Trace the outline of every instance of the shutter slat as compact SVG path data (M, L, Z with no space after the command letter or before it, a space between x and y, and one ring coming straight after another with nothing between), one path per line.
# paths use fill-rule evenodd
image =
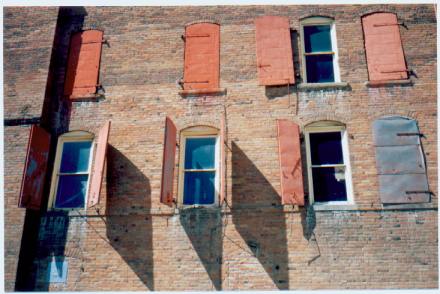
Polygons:
M111 122L107 121L101 129L98 135L98 139L97 143L92 175L89 195L89 207L92 207L98 204L100 199L100 194L102 183L105 162L108 142L108 138L110 129Z
M219 88L219 67L220 33L220 29L219 25L210 23L198 23L186 27L185 49L184 74L184 90L196 89ZM196 81L209 81L206 83L201 83ZM202 37L194 37L196 36L204 36Z
M173 200L173 185L174 173L175 159L177 134L177 130L174 124L170 118L166 116L165 127L164 143L163 156L162 177L161 188L161 196L160 198L161 202L167 205L172 206Z
M281 190L282 204L304 205L304 192L302 172L301 152L300 143L300 133L298 125L288 120L277 120L277 127L279 151L281 186Z
M416 121L400 117L389 117L376 120L373 124L373 137L375 145L376 160L376 164L379 181L379 190L381 201L386 204L428 202L430 201L430 194L416 191L429 191L426 173L426 167L421 147L418 127Z
M399 29L397 22L397 16L392 13L375 13L363 17L362 22L364 33L366 54L370 81L377 81L392 80L407 79L408 77ZM397 25L382 25L380 24L395 24Z
M64 95L68 96L71 98L85 97L95 93L99 75L99 67L101 54L103 33L102 31L94 30L89 30L74 34L71 39L70 49L68 61L66 78L64 91Z
M29 136L28 146L24 169L21 186L21 189L19 199L19 207L36 210L40 209L46 173L47 164L49 153L51 135L42 128L35 125L32 125Z
M256 32L257 64L259 81L260 85L282 85L291 84L295 83L290 30L289 22L288 18L275 16L264 16L255 20Z

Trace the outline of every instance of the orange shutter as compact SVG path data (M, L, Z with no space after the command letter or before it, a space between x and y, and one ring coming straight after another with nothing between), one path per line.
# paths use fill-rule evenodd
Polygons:
M219 88L219 67L220 25L209 23L198 23L186 27L185 38L185 50L184 73L184 90L197 89L208 89Z
M223 114L221 119L220 136L220 153L221 151L220 158L220 183L220 205L222 205L225 199L225 191L226 185L225 181L226 165L225 146L226 142L225 141L226 137L225 134L226 130L225 123L225 114Z
M405 62L399 28L396 15L392 13L381 13L368 14L362 18L365 42L365 47L370 81L398 80L408 78L407 69Z
M100 60L103 36L103 32L96 30L89 30L87 31L79 32L72 35L71 39L67 70L64 91L64 95L70 98L76 98L87 97L96 92L98 81Z
M302 173L301 151L300 144L300 133L298 125L288 120L277 120L278 139L281 183L281 190L282 204L289 204L304 205L304 193Z
M177 130L174 124L170 118L166 116L165 127L164 145L163 154L162 179L161 186L161 202L170 206L172 205L173 201L173 185L174 173L175 159L177 134Z
M48 133L42 128L35 125L32 125L30 132L23 176L19 200L19 207L37 210L40 208L41 204L45 178L50 145L50 134Z
M257 64L259 80L260 85L280 85L291 84L295 83L290 30L289 22L288 18L275 16L264 16L255 20L256 32Z
M101 129L98 136L96 151L93 168L93 173L91 179L91 183L89 197L89 208L99 203L99 199L101 188L105 161L108 142L108 138L110 129L111 122L107 121Z

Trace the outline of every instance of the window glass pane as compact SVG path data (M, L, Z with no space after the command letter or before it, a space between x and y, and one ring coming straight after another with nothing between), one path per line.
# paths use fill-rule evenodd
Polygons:
M345 180L345 167L327 167L325 168L312 168L313 177L313 181L314 197L315 202L340 201L346 201L347 199Z
M215 146L216 138L186 138L185 157L185 169L202 169L215 168Z
M91 147L92 143L91 141L87 141L83 142L65 142L63 145L63 150L62 155L60 172L64 173L75 172L84 172L88 171L90 152Z
M308 83L327 82L334 82L333 59L333 55L328 54L324 55L316 55L306 56L306 63L307 81Z
M59 177L58 189L56 196L55 207L60 208L75 208L84 207L86 193L88 180L88 175L65 175Z
M327 52L332 51L330 32L330 25L319 25L315 26L304 26L304 39L305 51L306 53L323 52Z
M191 204L214 204L215 186L214 182L215 180L215 172L186 172L184 178L184 198L183 202L188 205Z
M337 164L343 164L343 158L341 140L341 132L330 132L326 133L310 133L310 145L311 157L312 165Z

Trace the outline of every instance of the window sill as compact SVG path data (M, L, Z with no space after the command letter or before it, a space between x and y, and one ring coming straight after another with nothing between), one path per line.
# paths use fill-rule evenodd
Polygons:
M196 89L180 90L179 93L182 96L193 96L209 94L218 95L222 95L226 94L226 88L210 88L208 89Z
M309 90L313 91L314 90L335 89L348 90L351 88L349 84L345 82L338 82L336 83L306 83L298 84L297 87L298 90L305 90L305 91Z
M382 209L385 210L392 210L411 209L420 209L433 208L437 208L437 205L435 205L432 203L410 203L406 204L403 203L399 204L382 204Z
M95 93L93 94L81 95L77 95L65 96L67 99L73 101L71 102L82 101L95 101L100 100L104 98L104 95L102 94Z
M354 204L345 203L335 204L331 203L326 203L320 204L314 203L313 205L313 209L316 211L324 211L343 210L358 210L359 208L358 206Z
M414 83L415 82L411 79L405 79L403 80L396 80L376 81L369 81L365 83L367 87L371 88L384 87L403 86L412 86Z

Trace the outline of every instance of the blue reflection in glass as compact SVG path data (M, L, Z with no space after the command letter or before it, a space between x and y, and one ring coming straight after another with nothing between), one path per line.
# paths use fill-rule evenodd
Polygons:
M341 132L328 132L326 133L310 133L311 160L313 165L336 164L343 164L343 160L341 140Z
M330 167L328 168L312 168L313 179L314 199L317 202L339 201L343 201L347 200L347 195L346 190L344 168L339 168Z
M65 142L63 145L63 150L62 155L60 172L64 173L79 172L87 172L89 164L90 153L92 142L90 141L86 141L84 142Z
M330 25L319 25L315 26L304 26L304 38L305 52L308 53L323 52L327 52L332 51L330 32Z
M333 55L316 55L306 56L306 60L307 82L310 83L315 83L334 82L333 59Z
M56 196L55 207L60 208L79 208L84 207L86 193L88 180L88 175L64 175L59 177L58 190Z
M215 146L216 138L186 138L185 157L185 169L202 169L215 168Z
M215 186L215 172L186 172L184 178L184 197L183 202L185 205L202 204L214 204Z

